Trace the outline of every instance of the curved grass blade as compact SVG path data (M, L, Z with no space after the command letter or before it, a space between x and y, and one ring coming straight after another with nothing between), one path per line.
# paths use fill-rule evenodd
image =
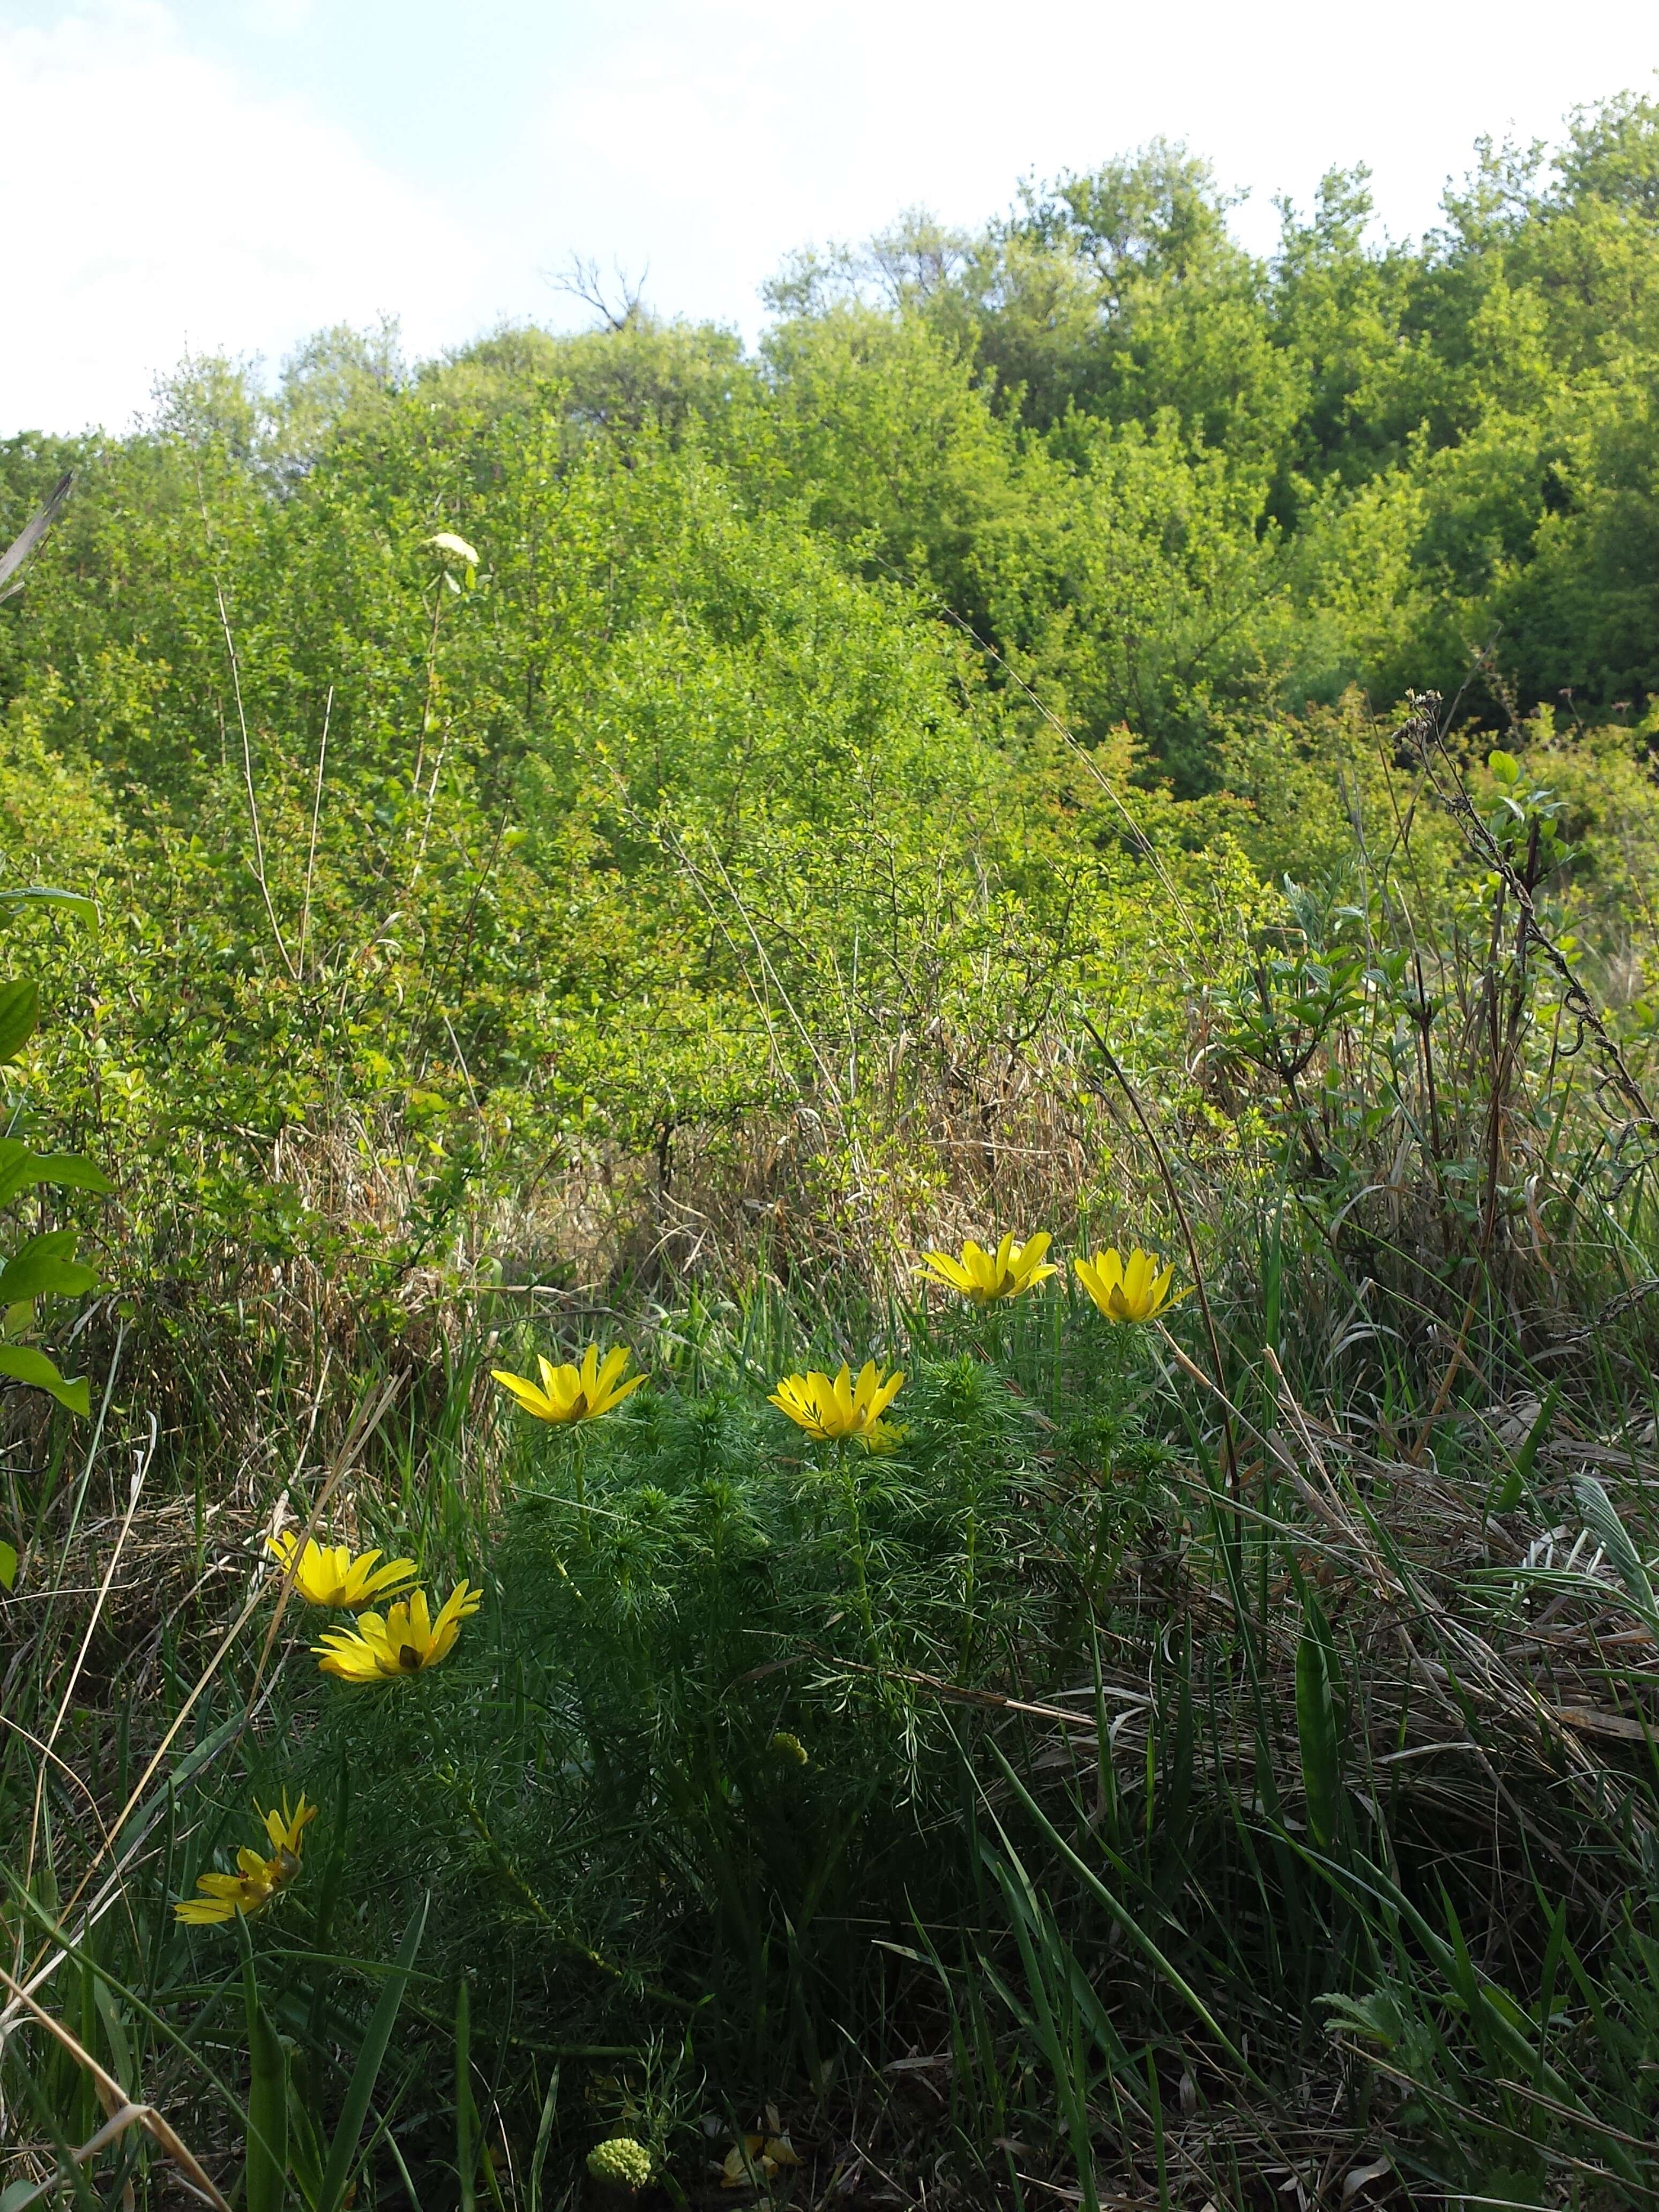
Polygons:
M1164 1980L1196 2015L1231 2062L1253 2081L1259 2078L1218 2022L1210 2009L1130 1912L1109 1889L1048 1820L999 1746L989 1746L1009 1783L1046 1837Z
M364 2038L333 2140L319 2197L319 2212L342 2212L362 2130L382 2063L390 2043L405 1988L422 1942L430 1903L428 1893L411 1917Z

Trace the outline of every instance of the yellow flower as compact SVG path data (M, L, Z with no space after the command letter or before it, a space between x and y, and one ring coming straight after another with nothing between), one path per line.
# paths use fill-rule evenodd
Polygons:
M320 1669L352 1683L371 1683L384 1679L401 1679L438 1663L448 1654L456 1641L461 1620L477 1612L483 1595L464 1581L458 1584L434 1619L431 1618L426 1592L417 1589L405 1601L390 1607L384 1620L374 1612L360 1615L355 1632L329 1631L312 1650L319 1656Z
M1174 1265L1162 1267L1158 1255L1148 1253L1136 1246L1125 1260L1115 1249L1109 1249L1092 1261L1076 1259L1073 1263L1078 1279L1100 1311L1111 1321L1150 1321L1188 1294L1185 1289L1170 1297Z
M206 1874L198 1877L198 1887L204 1894L174 1904L176 1919L192 1924L210 1924L228 1922L238 1913L250 1915L269 1903L277 1890L272 1863L246 1845L237 1851L238 1875Z
M908 1425L890 1422L878 1419L859 1435L858 1440L867 1452L876 1456L887 1456L897 1452L909 1432Z
M1060 1272L1044 1258L1052 1239L1047 1232L1040 1232L1018 1248L1012 1235L1005 1235L994 1254L970 1239L964 1243L959 1259L939 1249L925 1254L925 1270L938 1283L963 1293L979 1307L1012 1297Z
M346 1547L324 1547L307 1538L301 1551L296 1534L287 1531L268 1540L268 1549L287 1571L300 1549L299 1565L293 1577L293 1586L307 1603L322 1607L356 1609L379 1597L404 1588L416 1575L415 1561L402 1558L376 1567L383 1554L377 1548L353 1559Z
M204 1925L225 1923L239 1913L246 1916L263 1908L291 1883L300 1872L302 1832L317 1811L301 1794L294 1812L289 1814L285 1791L279 1808L259 1814L274 1853L270 1858L245 1845L237 1851L237 1875L206 1874L198 1876L198 1887L204 1894L175 1903L175 1917L179 1922Z
M276 1863L292 1862L297 1872L304 1829L316 1815L317 1808L308 1803L302 1791L291 1814L284 1790L278 1808L266 1811L256 1807L259 1812Z
M614 1347L600 1364L598 1344L589 1345L580 1368L568 1364L556 1367L538 1355L541 1385L507 1371L492 1370L492 1376L533 1417L555 1425L567 1425L599 1418L620 1403L647 1379L643 1374L619 1382L631 1354L627 1347Z
M821 1440L834 1441L854 1436L866 1437L891 1428L879 1420L906 1378L901 1370L884 1379L874 1362L866 1362L854 1385L848 1366L844 1364L834 1380L817 1370L785 1378L769 1400L809 1434Z
M797 2167L802 2163L787 2135L767 2136L751 2132L735 2143L723 2162L721 2185L724 2188L757 2187L773 2180L781 2167Z

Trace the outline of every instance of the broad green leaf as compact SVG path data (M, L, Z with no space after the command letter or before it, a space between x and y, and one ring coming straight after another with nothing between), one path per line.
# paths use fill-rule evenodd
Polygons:
M298 2074L298 2052L290 2053L289 2081L289 2154L291 2175L307 2207L315 2212L319 2199L323 2171L321 2146L313 2116L308 2106Z
M137 2078L126 2021L121 2010L119 1999L101 1974L94 1974L94 2000L109 2045L111 2072L130 2096Z
M82 1188L98 1194L107 1194L113 1187L108 1176L92 1162L78 1155L68 1153L35 1153L18 1139L0 1139L0 1205L5 1204L24 1189L40 1185L62 1188Z
M94 1270L72 1258L78 1232L71 1228L40 1233L26 1241L0 1270L0 1308L25 1304L44 1297L76 1296L91 1288L97 1279Z
M68 1410L83 1417L89 1416L89 1384L86 1377L67 1382L50 1358L32 1347L0 1344L0 1376L45 1391Z
M18 1563L18 1554L15 1547L3 1540L0 1540L0 1586L8 1590L14 1587Z
M0 983L0 1064L11 1060L33 1033L39 1024L39 986L30 978Z
M1487 757L1488 769L1497 781L1505 784L1512 784L1518 781L1521 773L1519 762L1512 754L1500 749L1491 751Z
M98 921L97 903L86 895L46 886L30 886L0 891L0 917L8 911L29 904L49 904L62 908L74 918L92 924Z
M84 1189L98 1194L108 1194L114 1187L110 1178L100 1166L81 1156L70 1153L36 1154L37 1182L56 1188Z

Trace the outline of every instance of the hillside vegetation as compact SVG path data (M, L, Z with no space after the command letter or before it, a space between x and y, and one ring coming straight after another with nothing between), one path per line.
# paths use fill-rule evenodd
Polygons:
M411 365L389 331L321 332L269 387L233 362L187 361L134 432L0 446L0 543L72 471L70 496L0 608L4 1454L0 1456L0 2207L232 2202L251 2212L666 2202L1231 2207L1650 2203L1659 2193L1659 1552L1654 1153L1659 1075L1659 103L1626 95L1572 118L1556 155L1486 145L1427 239L1377 243L1361 173L1334 174L1264 261L1240 248L1206 165L1168 145L1036 189L974 236L912 216L864 249L800 253L773 283L761 344L622 305L582 336L514 328ZM276 1537L397 1559L453 1613L434 1643L387 1585L392 1679L335 1680L345 1598ZM904 1378L879 1420L803 1418L785 1379L873 1363ZM998 1296L962 1296L924 1255L1009 1237ZM1163 1303L1076 1268L1139 1246L1174 1268ZM626 1395L556 1372L592 1345L629 1350Z

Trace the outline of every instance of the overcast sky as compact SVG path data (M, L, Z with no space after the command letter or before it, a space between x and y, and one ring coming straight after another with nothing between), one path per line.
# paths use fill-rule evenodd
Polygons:
M862 237L915 204L969 225L1007 205L1022 175L1092 166L1159 134L1185 140L1249 198L1234 221L1251 245L1271 243L1276 191L1306 204L1328 166L1369 164L1381 219L1395 235L1421 231L1480 133L1553 137L1566 109L1627 88L1659 92L1659 9L1651 0L1401 0L1364 9L1316 0L1051 0L1023 9L990 0L0 0L0 116L11 190L0 247L9 311L0 363L0 432L125 426L161 372L193 349L279 359L317 326L397 315L412 353L436 351L508 318L570 325L580 313L549 283L574 252L647 276L646 301L657 310L759 327L757 288L793 246Z

